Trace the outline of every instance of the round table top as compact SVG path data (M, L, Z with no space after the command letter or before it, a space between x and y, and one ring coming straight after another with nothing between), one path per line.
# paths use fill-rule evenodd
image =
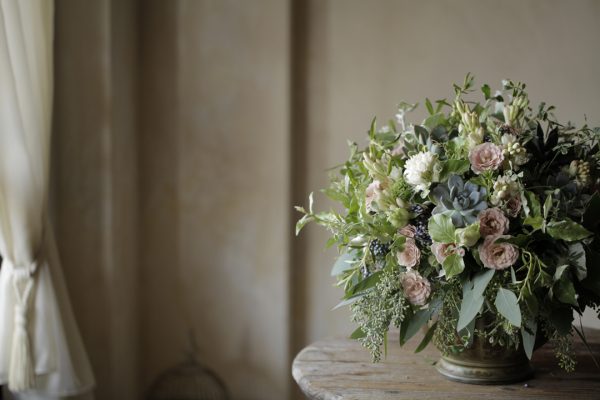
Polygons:
M535 371L535 377L528 381L516 384L487 386L456 383L445 379L436 371L434 365L439 357L439 351L431 344L421 353L415 354L414 350L422 338L414 337L402 349L398 344L398 333L390 332L387 358L378 364L371 363L370 353L356 341L346 338L336 338L319 341L303 349L294 360L292 371L295 380L308 398L321 400L372 399L382 400L421 399L467 400L500 399L600 399L600 372L584 345L577 339L574 346L577 362L575 373L566 373L559 368L549 343L535 352L532 361ZM600 354L600 330L586 330L587 340L597 359Z

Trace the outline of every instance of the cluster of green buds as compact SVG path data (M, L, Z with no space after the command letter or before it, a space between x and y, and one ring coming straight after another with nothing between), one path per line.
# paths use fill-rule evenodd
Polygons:
M505 106L503 111L505 120L505 123L511 126L515 125L518 119L524 112L527 108L529 104L529 99L524 95L519 95L514 98L510 104Z
M505 163L511 163L514 170L516 170L520 166L526 163L529 159L525 148L518 140L517 136L510 134L504 134L501 138L503 152Z
M583 186L587 185L590 181L590 163L586 161L575 160L570 163L569 167L569 171L571 175L575 177L576 181L579 185Z
M466 133L466 137L469 145L471 148L483 142L484 134L484 130L480 123L478 114L475 112L470 110L468 106L460 99L455 101L455 109L460 117L459 132Z

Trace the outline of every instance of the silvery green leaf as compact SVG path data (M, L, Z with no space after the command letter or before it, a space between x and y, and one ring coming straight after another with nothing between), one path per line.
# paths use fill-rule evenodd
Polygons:
M457 332L461 331L473 321L476 316L480 311L483 304L484 300L483 296L477 294L472 290L463 291L463 298L461 304L457 326Z
M525 322L521 328L521 332L524 350L528 358L531 359L535 344L537 331L537 323L535 319L530 319Z
M331 271L331 276L337 276L348 270L355 268L354 263L354 254L349 252L340 255L334 264Z
M483 304L484 300L483 294L487 286L494 275L495 270L490 269L488 270L477 273L472 280L466 281L463 287L463 297L459 314L459 319L457 325L457 332L461 331L471 323L479 312Z
M427 308L419 310L407 320L403 321L400 328L400 337L399 339L401 347L403 345L418 332L421 327L430 320L432 316L438 312L442 304L442 299L438 296L430 302Z
M513 325L517 327L521 327L521 313L516 295L510 290L503 288L499 288L497 293L496 298L494 303L499 313L504 317Z

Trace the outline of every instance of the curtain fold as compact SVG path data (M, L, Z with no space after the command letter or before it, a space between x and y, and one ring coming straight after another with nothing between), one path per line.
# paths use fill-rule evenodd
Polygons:
M94 384L92 372L71 309L50 224L47 215L53 75L52 68L53 0L0 0L0 253L3 259L0 269L0 384L6 384L23 398L56 398L89 392Z

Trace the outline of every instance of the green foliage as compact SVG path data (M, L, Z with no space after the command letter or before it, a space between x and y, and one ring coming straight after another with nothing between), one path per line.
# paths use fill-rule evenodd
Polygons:
M446 214L435 214L430 218L428 227L430 235L433 241L440 243L454 243L456 239L455 238L455 228L450 217Z
M456 329L459 333L470 324L481 310L484 300L483 294L489 283L494 275L495 270L487 270L477 273L472 280L465 281L463 288L463 297L460 309L459 318L457 324Z
M498 312L505 318L513 325L517 327L521 327L521 312L519 306L518 300L515 294L510 290L503 288L499 288L496 297L494 304Z
M315 211L313 193L308 198L308 206L295 208L300 214L295 229L297 236L309 222L321 225L331 233L326 246L336 246L340 255L330 272L345 293L336 308L348 306L358 327L351 336L368 348L377 362L385 352L390 326L400 327L400 345L405 343L426 325L429 329L416 350L421 351L431 340L446 354L462 351L477 337L499 346L523 346L528 357L532 355L536 336L542 333L554 342L559 363L568 370L574 365L570 356L573 312L600 305L600 197L597 184L600 180L600 128L559 123L553 114L554 108L543 103L533 109L524 84L506 80L498 94L488 84L480 85L481 102L473 98L476 87L473 76L468 74L462 83L454 85L454 99L424 100L427 116L419 125L405 120L418 104L400 103L394 121L379 126L374 117L368 127L365 147L349 141L349 159L330 171L330 185L321 192L336 204L327 211ZM483 260L501 256L491 250L484 236L498 226L496 244L511 243L518 251L518 259L506 269L497 271L484 267ZM503 157L502 161L477 167L477 153L484 145ZM405 279L417 280L419 285L402 286ZM486 221L480 217L484 213L501 221ZM480 319L486 322L483 330L475 322Z

